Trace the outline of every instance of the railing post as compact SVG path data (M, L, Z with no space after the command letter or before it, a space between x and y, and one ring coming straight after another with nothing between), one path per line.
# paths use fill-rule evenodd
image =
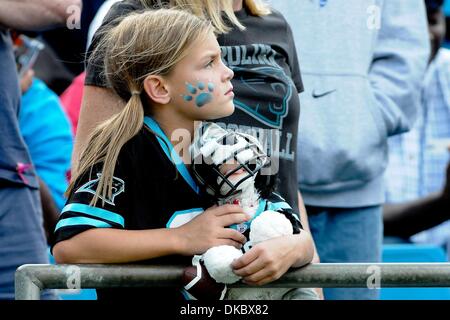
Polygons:
M15 277L15 300L40 300L42 285L32 272L28 272L28 266L21 266L16 270Z

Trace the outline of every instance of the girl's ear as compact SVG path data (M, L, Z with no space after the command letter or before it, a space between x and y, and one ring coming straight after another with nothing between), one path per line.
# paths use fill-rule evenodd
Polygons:
M167 89L167 83L164 78L155 75L151 75L146 77L144 81L144 89L151 100L159 104L165 104L169 103L171 99L169 93Z

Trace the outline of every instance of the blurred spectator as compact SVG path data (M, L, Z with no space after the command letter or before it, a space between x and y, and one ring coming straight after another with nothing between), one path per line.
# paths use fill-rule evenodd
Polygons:
M50 26L64 24L68 16L66 9L71 5L81 6L80 0L59 0L57 4L52 0L0 0L0 149L0 285L0 299L14 299L14 274L19 265L33 263L48 263L47 248L43 230L42 214L38 189L39 183L34 171L27 148L19 131L18 116L20 105L20 90L9 27L19 30L39 31ZM52 293L44 292L42 298L47 299L55 298Z
M387 137L401 133L410 129L415 118L419 102L419 90L429 55L429 46L426 29L425 7L422 0L355 0L337 1L329 0L289 1L273 1L273 5L284 13L292 27L298 51L306 91L299 95L303 106L299 122L298 157L299 187L305 202L312 233L322 262L377 262L381 261L382 231L382 205L384 201L383 173L387 162ZM333 288L324 290L325 299L377 299L379 294L378 290Z
M64 27L44 32L42 36L45 41L54 51L57 57L73 75L77 75L84 71L84 61L89 27L93 18L104 1L105 0L91 0L83 2L83 9L81 13L81 19L79 28L71 29Z
M428 229L450 219L450 204L445 200L449 198L448 189L449 178L447 173L447 183L445 173L450 157L447 149L450 142L450 50L441 47L446 33L445 19L442 9L444 0L426 0L430 39L432 51L422 90L422 102L418 120L411 132L389 139L389 165L386 172L387 196L387 204L384 209L385 235L402 237L407 240L417 232ZM443 245L450 242L450 221L436 228L414 236L411 240L415 242ZM448 190L446 194L441 190Z
M77 129L78 122L82 100L84 84L86 73L82 71L73 81L61 95L61 102L70 120L72 125L73 134L75 137ZM106 0L98 10L89 27L87 43L86 49L90 46L93 36L97 30L101 25L103 20L113 4L121 0Z
M71 83L75 75L65 66L63 62L58 56L52 48L46 45L39 56L34 66L35 73L38 78L45 82L48 87L57 94L60 95ZM38 39L45 43L41 38Z
M56 220L59 216L59 212L63 207L66 200L63 195L68 185L68 181L67 176L70 169L70 163L73 141L70 123L61 106L58 96L54 93L40 80L35 78L22 97L22 100L19 118L20 131L29 150L31 158L39 178L43 180L51 194L47 196L43 195L44 189L41 189L41 198L43 205L43 209L47 208L52 211L44 212L44 223L47 219L49 227L55 222L55 215L52 209L55 207L56 211ZM26 76L22 82L29 82ZM44 197L51 200L45 202ZM56 205L52 207L52 201Z
M78 76L74 79L70 86L64 91L60 97L61 102L66 113L71 123L73 135L75 137L76 133L82 100L83 92L85 77L85 71Z
M93 18L105 0L91 0L84 1L79 26L75 26L71 29L64 27L40 33L40 38L46 45L46 47L36 63L34 68L37 77L45 82L50 89L59 95L69 86L75 77L84 71L84 61L89 27Z

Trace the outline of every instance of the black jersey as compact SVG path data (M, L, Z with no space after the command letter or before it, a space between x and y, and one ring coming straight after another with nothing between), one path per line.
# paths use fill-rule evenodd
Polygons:
M68 239L84 231L94 228L112 228L132 230L137 230L176 227L188 221L211 205L200 195L197 186L186 167L178 157L170 158L172 145L156 122L146 116L146 124L138 134L125 144L120 152L114 173L113 182L113 192L111 197L99 199L94 207L88 205L95 194L101 170L101 165L95 166L92 171L88 171L77 180L75 187L63 209L55 230L55 243ZM148 288L144 289L124 289L98 290L98 297L110 299L134 299L145 298L151 301L151 297L158 299L168 298L173 299L182 298L179 289ZM140 262L138 264L190 264L192 258L181 256L168 256Z

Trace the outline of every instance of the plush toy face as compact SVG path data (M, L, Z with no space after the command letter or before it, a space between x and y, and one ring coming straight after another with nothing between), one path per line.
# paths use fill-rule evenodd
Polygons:
M220 187L220 193L225 195L232 191L232 187L222 178L222 176L227 178L230 183L234 186L237 191L243 191L254 187L255 175L250 175L240 164L235 162L228 164L233 161L229 161L221 165L219 169L222 175L217 178L217 183Z
M269 160L258 140L252 136L225 130L213 123L207 123L197 130L194 142L191 147L192 169L196 179L206 192L216 199L224 199L236 194L243 190L247 186L253 184L255 177L262 168L269 164Z

